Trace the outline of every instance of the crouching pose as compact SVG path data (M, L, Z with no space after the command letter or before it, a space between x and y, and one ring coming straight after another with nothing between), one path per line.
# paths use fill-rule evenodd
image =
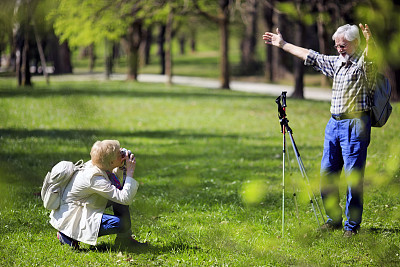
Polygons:
M138 183L133 177L136 164L135 156L121 149L118 141L114 140L95 141L90 153L92 159L85 163L83 169L75 173L66 187L61 200L61 204L59 208L51 212L50 217L50 223L54 228L58 230L57 237L62 244L67 244L76 249L79 248L79 242L83 242L91 245L96 245L98 237L113 234L117 234L115 241L116 246L125 246L142 244L132 238L129 204L131 204L138 188ZM113 208L114 215L104 213L106 207L111 205Z

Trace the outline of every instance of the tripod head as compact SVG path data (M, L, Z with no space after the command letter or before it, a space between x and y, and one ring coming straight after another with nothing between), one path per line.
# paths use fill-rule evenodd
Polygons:
M275 101L277 103L278 107L278 115L279 119L285 118L286 116L285 109L287 105L286 104L286 91L283 91L281 95L279 96L278 97Z
M283 134L286 128L288 132L290 132L292 131L288 124L289 121L287 120L286 116L286 112L285 110L287 106L286 103L286 96L287 92L285 91L284 90L281 94L275 101L277 103L278 107L278 115L280 122L281 127L281 131Z

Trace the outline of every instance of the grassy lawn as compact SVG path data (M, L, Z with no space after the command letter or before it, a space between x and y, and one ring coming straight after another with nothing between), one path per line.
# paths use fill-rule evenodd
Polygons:
M289 140L288 145L293 174L286 177L285 217L285 236L281 238L282 172L282 139L274 97L229 91L153 84L118 82L52 82L50 87L38 82L33 89L15 88L14 79L0 79L0 266L130 266L134 265L255 266L398 266L400 262L400 208L399 157L400 105L396 103L388 125L380 129L373 129L366 170L363 225L361 232L352 239L344 239L341 231L320 234L307 197L304 183L299 173ZM48 222L48 213L38 195L45 173L60 160L89 160L89 152L94 141L104 139L118 139L123 146L135 152L137 160L136 179L141 183L135 202L131 205L132 229L139 241L149 241L149 249L119 251L113 247L114 236L100 237L97 247L81 244L81 251L73 251L68 247L59 245L55 231ZM287 114L313 189L317 193L324 129L329 116L329 102L323 102L288 99ZM298 194L299 218L297 218L293 195L294 190Z

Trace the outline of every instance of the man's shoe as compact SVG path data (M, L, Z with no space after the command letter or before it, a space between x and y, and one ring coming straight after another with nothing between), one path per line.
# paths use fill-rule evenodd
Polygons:
M352 237L357 234L357 231L355 230L345 230L344 233L344 237L348 238Z
M340 224L336 224L338 225L330 223L326 223L322 225L321 228L322 231L332 231L342 229L343 226Z
M72 247L73 249L78 250L79 250L79 242L71 238L70 238L59 231L58 233L57 231L57 239L60 241L61 245L67 244L68 245Z
M116 247L146 247L148 246L148 242L142 243L136 240L131 236L127 237L121 237L117 236L114 243Z

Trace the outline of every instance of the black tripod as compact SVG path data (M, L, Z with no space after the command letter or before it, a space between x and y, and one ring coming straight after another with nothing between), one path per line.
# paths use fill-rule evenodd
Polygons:
M320 217L324 223L325 219L318 203L318 201L311 188L308 177L298 149L294 140L293 135L292 129L288 125L289 121L286 117L286 91L283 91L281 95L275 101L278 106L278 115L280 122L281 128L281 132L283 135L283 164L282 197L282 238L284 235L284 230L285 208L285 166L286 144L286 132L290 133L289 134L292 145L299 167L302 176L305 180L307 187L307 191L309 199L311 205L316 219L319 227L321 226L319 219ZM295 203L297 209L296 193L294 193ZM287 154L288 162L290 165L289 154ZM317 205L318 215L315 208Z

